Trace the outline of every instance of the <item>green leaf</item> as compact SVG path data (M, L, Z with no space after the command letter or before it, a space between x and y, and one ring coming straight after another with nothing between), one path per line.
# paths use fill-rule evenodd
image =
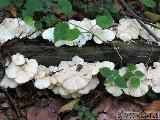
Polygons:
M114 78L115 77L119 76L119 70L114 70L113 73Z
M114 80L115 84L121 88L127 88L127 84L125 80L120 76L119 76Z
M86 111L79 111L78 114L78 116L82 119L84 115L84 112Z
M106 15L108 16L104 15L99 15L101 16L97 16L96 19L96 24L103 28L109 28L111 26L113 22L113 17L112 19L111 15Z
M147 7L151 8L155 8L156 6L156 2L153 0L141 0L139 1Z
M85 115L88 120L96 120L95 117L95 115L94 117L90 111L85 111Z
M96 110L93 110L92 113L93 116L97 116L97 114Z
M42 22L40 21L35 21L34 25L36 29L36 30L40 30L42 27Z
M83 1L81 0L77 0L79 1L74 3L75 5L76 6L80 9L85 9L85 5Z
M62 6L61 7L61 12L62 12L68 15L72 13L72 6L70 2L71 1L65 0L58 0L58 5Z
M8 6L9 6L9 5L11 2L11 0L0 0L0 9L2 9Z
M29 25L33 25L33 18L30 16L23 16L23 19L25 22L26 23Z
M72 29L68 31L66 35L65 40L74 40L78 38L80 34L80 31L77 29Z
M14 3L17 7L21 7L25 1L26 0L14 0L15 2Z
M107 76L106 83L109 84L109 83L113 83L113 82L115 78L114 77L110 75L111 76Z
M42 2L41 2L38 0L27 0L26 5L25 3L25 7L26 9L34 12L35 11L43 11L43 9Z
M108 0L105 4L105 6L109 11L109 12L113 13L117 13L116 7L114 3L109 1Z
M87 5L85 9L86 9L86 13L87 17L92 17L93 18L94 16L94 19L96 15L99 14L103 14L104 12L104 10L97 6L93 6L89 5L91 6Z
M100 72L100 73L103 77L107 77L112 74L112 72L109 68L105 67L103 68L101 68L99 72Z
M48 14L42 18L42 21L45 21L49 26L54 25L57 21L56 15L55 17L53 14Z
M132 87L137 88L140 84L140 79L138 78L131 78L131 82L130 83Z
M71 1L65 0L58 0L58 3L56 4L53 3L51 6L53 8L59 11L60 12L67 14L65 15L70 15L71 14L73 10L72 11L72 6L70 2Z
M22 15L25 16L32 16L33 18L34 14L33 12L28 10L22 9Z
M127 80L128 80L134 76L134 74L132 72L128 71L127 72L123 77Z
M144 75L144 73L140 71L135 71L135 76L139 77L143 77Z
M136 70L136 66L134 64L130 63L129 64L128 62L127 67L130 71Z
M54 34L54 38L55 42L56 42L60 40L65 40L66 34L68 33L69 29L69 25L66 23L59 23L55 25Z

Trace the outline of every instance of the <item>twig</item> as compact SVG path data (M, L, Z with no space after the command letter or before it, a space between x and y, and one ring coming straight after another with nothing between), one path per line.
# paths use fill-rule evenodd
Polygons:
M148 28L147 28L141 20L141 17L138 16L127 4L124 0L120 0L123 5L127 10L130 14L134 15L133 16L138 22L150 35L158 42L160 42L160 38L159 38Z
M117 53L120 58L121 62L121 67L123 63L123 59L117 48L113 42L112 41L113 46Z
M151 59L151 58L153 51L153 46L152 44L151 51L151 52L147 61L145 65L145 66L148 65L148 64Z

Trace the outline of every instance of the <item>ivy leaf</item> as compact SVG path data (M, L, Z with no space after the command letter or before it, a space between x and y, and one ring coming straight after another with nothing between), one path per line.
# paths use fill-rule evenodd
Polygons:
M140 79L138 78L131 78L131 82L130 83L132 87L137 88L140 84Z
M40 30L42 27L42 22L40 21L35 21L34 25L36 29L36 30Z
M18 7L21 7L25 1L26 0L15 0L14 4Z
M33 18L30 16L25 16L24 14L23 19L25 22L26 23L29 25L33 25Z
M85 111L85 115L88 120L96 120L95 116L93 115L92 114L90 111Z
M66 14L67 15L71 14L73 10L72 11L72 6L70 2L71 1L65 0L58 0L58 3L56 4L53 3L51 6L53 6L51 7L61 12Z
M156 6L156 2L153 0L140 0L141 4L142 3L147 7L151 8L155 8Z
M33 18L34 14L34 13L28 10L22 9L22 15L25 16L32 16Z
M109 1L108 0L105 4L105 6L109 11L109 12L113 13L117 13L116 7L114 3Z
M114 81L115 84L121 88L127 88L127 84L125 80L120 76L118 76Z
M103 14L104 12L104 10L97 6L95 6L87 5L85 9L86 9L86 15L89 17L94 17L94 19L96 15L99 14Z
M77 29L72 29L68 31L66 35L65 40L74 40L78 38L80 34L80 31Z
M69 25L66 23L59 23L55 25L54 34L54 38L55 42L59 41L60 40L64 40L66 36L66 34L67 34L69 29Z
M96 24L103 28L108 28L112 25L113 21L113 17L112 19L111 15L107 14L109 15L101 15L96 17Z
M130 63L129 64L128 62L127 67L130 71L132 71L136 70L136 66L134 64Z
M119 70L114 70L113 75L115 77L119 76Z
M113 83L114 79L114 77L112 76L108 76L106 80L106 83L109 84Z
M135 71L135 76L139 77L143 77L144 75L144 73L140 71Z
M27 0L25 6L26 9L32 11L33 12L38 11L42 11L43 9L42 3L38 0Z
M127 80L128 80L134 76L134 74L132 72L128 71L127 72L123 77Z
M112 74L112 72L109 68L105 67L103 68L101 68L99 72L100 72L100 73L103 77L107 77Z
M0 0L0 9L2 9L8 6L9 6L9 5L11 2L11 0Z
M80 9L85 9L85 5L82 0L78 0L77 2L73 3L74 5L75 6L79 8Z
M42 21L45 21L49 26L50 24L50 26L55 24L57 21L56 15L55 17L53 14L48 14L42 18Z
M66 14L68 15L72 13L72 6L70 2L71 1L65 0L59 0L58 3L62 8L61 11Z

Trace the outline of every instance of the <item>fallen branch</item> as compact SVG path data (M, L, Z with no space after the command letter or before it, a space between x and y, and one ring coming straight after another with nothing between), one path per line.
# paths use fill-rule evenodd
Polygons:
M150 35L158 42L160 42L160 38L157 37L150 29L146 27L144 23L142 22L142 18L137 15L127 4L124 0L120 0L123 5L129 13L133 15L133 16L138 22Z

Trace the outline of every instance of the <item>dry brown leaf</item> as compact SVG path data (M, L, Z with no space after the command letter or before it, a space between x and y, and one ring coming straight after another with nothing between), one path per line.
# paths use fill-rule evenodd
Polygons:
M73 100L63 106L59 109L58 113L63 113L64 112L71 111L73 109L74 105L76 105L80 100L80 98L77 98Z
M39 107L32 107L27 109L27 120L57 120L58 118L58 111L63 104L61 99L52 99L47 107L43 108Z
M142 107L139 105L132 103L134 102L124 101L119 101L119 99L117 98L105 97L103 98L102 98L100 102L96 105L96 111L100 113L105 113L103 114L99 114L98 119L99 120L116 120L118 115L122 115L126 113L121 113L122 111L125 112L130 112L139 111L139 112L143 111ZM141 118L136 118L139 119ZM129 119L132 120L134 119ZM109 119L106 119L107 118Z
M160 111L160 100L156 101L153 101L152 103L145 107L144 111L147 112L155 112Z
M14 17L17 17L17 9L15 5L14 4L10 4L12 5L9 5L8 9Z

